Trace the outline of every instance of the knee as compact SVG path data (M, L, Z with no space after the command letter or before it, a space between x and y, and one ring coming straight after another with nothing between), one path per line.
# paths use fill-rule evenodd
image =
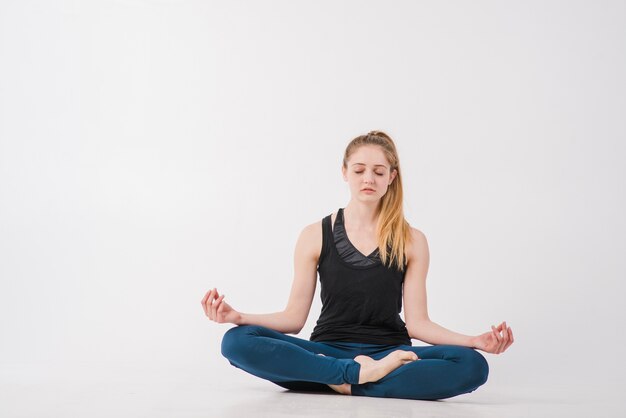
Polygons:
M472 391L487 382L489 372L489 366L484 356L473 348L465 347L463 351L462 362L465 366L467 379L467 384Z
M235 326L227 331L224 335L222 339L221 348L221 352L223 356L230 360L237 355L237 349L241 347L244 341L249 334L248 326Z
M251 325L239 325L241 326L236 326L228 330L223 336L221 346L221 352L224 357L231 360L241 355L243 349L248 345L247 340L252 337L261 333L262 327Z

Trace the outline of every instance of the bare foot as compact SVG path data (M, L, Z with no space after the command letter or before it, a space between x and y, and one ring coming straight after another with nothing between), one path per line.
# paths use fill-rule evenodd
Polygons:
M359 376L359 384L378 381L395 369L403 365L420 359L413 351L396 350L380 360L376 360L364 355L357 356L354 360L361 365ZM338 385L328 384L333 390L341 394L347 395L351 395L351 384L345 383ZM325 356L322 353L317 355Z
M411 351L397 350L392 352L385 357L379 360L375 360L365 355L360 355L353 359L361 365L359 376L359 384L378 381L392 371L403 365L419 359L417 355Z
M328 386L338 393L346 395L351 395L351 386L348 382L343 384L336 385L332 384L328 384ZM325 356L326 355L319 353L321 354L316 354L321 356Z
M347 395L351 395L351 384L347 383L343 383L345 384L338 385L328 384L329 388L330 387L337 392L341 394Z

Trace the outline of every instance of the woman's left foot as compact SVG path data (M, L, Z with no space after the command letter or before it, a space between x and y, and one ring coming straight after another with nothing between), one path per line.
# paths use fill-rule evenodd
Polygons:
M345 395L351 395L351 384L347 383L336 385L332 384L328 384L328 386L338 393ZM326 355L320 354L317 355L324 356Z

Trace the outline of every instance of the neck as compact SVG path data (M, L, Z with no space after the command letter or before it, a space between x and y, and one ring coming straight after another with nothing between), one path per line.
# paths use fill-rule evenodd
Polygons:
M344 220L354 228L374 231L376 228L378 220L378 209L379 201L373 202L363 202L351 200L344 209Z

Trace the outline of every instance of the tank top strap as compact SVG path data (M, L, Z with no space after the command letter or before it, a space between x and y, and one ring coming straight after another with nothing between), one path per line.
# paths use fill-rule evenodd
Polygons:
M331 214L323 218L322 223L322 247L320 256L318 264L321 264L323 259L327 256L331 248L331 239L333 239L331 223L331 218L332 214Z

